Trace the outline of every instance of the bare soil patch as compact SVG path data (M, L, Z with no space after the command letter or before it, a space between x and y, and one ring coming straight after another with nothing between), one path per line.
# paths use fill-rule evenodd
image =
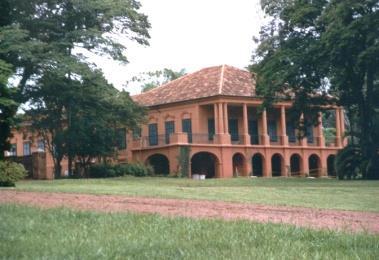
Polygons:
M135 197L62 193L27 192L23 192L11 190L0 190L0 203L15 203L45 208L64 207L103 212L123 212L146 213L154 213L166 216L179 216L195 218L214 218L228 220L242 219L247 220L266 223L268 222L289 224L301 227L306 227L318 229L324 229L341 230L353 232L366 231L370 233L379 233L379 213L336 210L331 210L307 208L235 203L198 200L189 200L167 199Z

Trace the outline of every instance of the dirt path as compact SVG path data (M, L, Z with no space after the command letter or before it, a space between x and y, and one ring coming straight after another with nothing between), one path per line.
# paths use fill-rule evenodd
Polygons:
M61 207L66 207L84 210L91 210L103 212L122 212L155 213L167 216L181 216L195 218L216 218L228 220L243 219L260 222L284 223L304 227L309 227L319 229L348 230L346 231L367 231L370 233L379 233L379 213L360 212L336 210L327 210L295 207L275 206L209 201L168 199L99 195L59 193L25 192L6 190L0 190L0 203L16 203L36 206L44 208Z

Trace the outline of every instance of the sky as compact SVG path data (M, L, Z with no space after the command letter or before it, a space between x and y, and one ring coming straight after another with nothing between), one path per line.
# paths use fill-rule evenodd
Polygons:
M124 88L132 94L140 93L140 87L134 84L129 84L126 88L125 83L138 73L159 70L166 68L177 70L184 69L189 73L206 67L227 64L240 68L244 68L250 63L252 52L254 48L253 36L258 36L263 20L263 15L259 7L259 0L140 0L142 7L141 11L147 15L152 27L150 31L150 46L145 47L129 41L124 41L127 48L126 55L129 61L125 66L113 61L98 57L92 59L103 71L107 80L120 90Z

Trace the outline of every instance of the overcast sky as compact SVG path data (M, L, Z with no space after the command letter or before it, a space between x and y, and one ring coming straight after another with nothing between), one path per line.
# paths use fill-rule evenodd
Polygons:
M210 66L226 64L242 68L246 67L249 63L254 46L252 37L258 34L263 18L259 5L259 0L148 0L139 0L142 4L142 12L147 15L152 26L150 33L151 37L150 46L144 47L128 43L127 56L130 64L123 66L109 60L99 59L95 61L102 69L107 79L120 90L127 80L138 73L168 68L178 70L185 68L188 73ZM140 89L135 86L129 86L126 90L133 94L139 93Z

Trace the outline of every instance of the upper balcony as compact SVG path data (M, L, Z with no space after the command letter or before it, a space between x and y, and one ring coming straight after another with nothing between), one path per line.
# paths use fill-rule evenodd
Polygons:
M207 133L173 133L168 136L164 135L150 136L144 136L139 138L135 138L132 143L132 150L146 149L150 149L178 145L197 145L210 146L229 145L234 146L257 147L326 147L336 147L336 138L313 137L312 141L305 137L304 139L290 138L286 136L271 136L257 135L253 136L247 135L248 136L241 135L235 136L227 135L219 136ZM265 140L269 139L269 142L265 144Z
M337 132L336 137L324 138L322 123L316 126L309 126L306 130L306 137L298 139L298 132L290 121L286 121L286 107L283 105L272 108L268 111L259 112L257 105L250 105L242 103L213 103L195 106L191 112L191 116L182 117L174 116L174 112L170 112L170 116L166 116L162 112L162 117L156 117L145 126L141 137L133 140L132 149L136 150L141 149L146 149L176 145L201 145L218 146L218 145L270 147L341 147L341 132ZM341 124L336 122L336 127ZM180 112L175 115L181 115Z

